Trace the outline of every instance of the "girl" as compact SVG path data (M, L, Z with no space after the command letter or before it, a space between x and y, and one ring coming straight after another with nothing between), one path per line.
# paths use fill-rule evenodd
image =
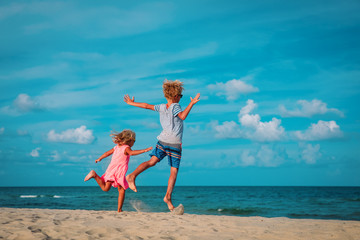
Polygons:
M136 135L133 131L129 130L123 130L121 133L111 134L114 143L117 144L114 148L106 152L99 158L95 162L95 163L99 162L103 159L113 154L111 161L106 171L102 177L99 177L95 171L91 170L85 178L84 181L88 181L92 178L94 178L102 190L106 192L110 190L111 186L117 187L119 192L118 203L118 212L121 212L124 200L125 194L125 190L129 187L127 182L125 178L128 168L128 164L130 156L137 155L150 151L153 148L151 147L141 150L132 150L131 148L134 144Z

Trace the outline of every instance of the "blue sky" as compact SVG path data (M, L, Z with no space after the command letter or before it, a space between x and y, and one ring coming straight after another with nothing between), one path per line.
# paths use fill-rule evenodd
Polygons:
M132 129L138 134L133 150L156 145L156 137L161 131L157 112L127 106L122 100L125 93L135 97L136 101L158 104L164 102L161 86L164 79L181 80L185 85L184 96L180 103L184 109L195 94L201 92L201 100L193 109L185 123L182 161L177 185L301 185L307 186L360 185L360 55L360 1L254 1L0 1L0 166L1 186L92 186L96 182L83 182L84 176L93 168L101 175L106 169L110 158L98 164L93 163L102 153L112 148L111 132ZM166 185L169 174L167 160L141 174L137 180L137 185ZM150 157L146 154L130 158L129 172Z

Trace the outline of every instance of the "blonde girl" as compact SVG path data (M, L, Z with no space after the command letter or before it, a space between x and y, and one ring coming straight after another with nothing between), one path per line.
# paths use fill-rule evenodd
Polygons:
M141 150L132 150L131 148L135 142L136 136L134 132L130 130L124 130L119 133L111 134L113 141L116 145L110 150L106 152L95 161L96 164L108 156L112 155L111 161L107 169L104 174L100 178L94 170L91 170L85 178L84 181L88 181L92 178L94 178L102 190L106 192L110 190L111 186L118 188L119 193L118 202L118 212L121 212L124 200L125 195L125 191L129 186L126 180L126 173L128 169L128 165L130 156L137 155L150 151L153 148L151 147Z

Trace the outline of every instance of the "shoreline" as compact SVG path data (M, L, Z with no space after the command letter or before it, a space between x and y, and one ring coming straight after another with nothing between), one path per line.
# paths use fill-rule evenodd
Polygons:
M1 223L0 238L9 239L93 239L101 238L108 239L191 239L272 239L286 240L291 239L357 239L360 234L360 221L348 220L297 219L282 217L269 218L263 217L248 217L186 214L182 215L175 215L170 213L148 212L125 212L90 210L44 209L30 208L1 208L0 219Z

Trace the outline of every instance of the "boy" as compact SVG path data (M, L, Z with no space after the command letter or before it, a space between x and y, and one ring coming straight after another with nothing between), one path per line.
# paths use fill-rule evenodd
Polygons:
M152 105L145 103L139 103L134 101L134 97L131 98L127 95L124 96L124 101L130 105L159 112L160 116L160 122L163 129L159 136L157 137L158 141L156 147L150 155L151 159L142 163L130 174L126 178L130 189L137 192L135 181L136 177L142 172L149 168L154 166L166 156L168 156L168 163L171 168L167 191L163 200L167 204L170 211L175 210L171 200L172 193L176 180L181 158L183 126L183 120L185 120L193 106L195 104L199 101L200 93L196 94L195 98L190 98L191 101L184 111L182 111L179 102L182 97L183 83L177 80L173 81L165 80L163 84L163 91L167 102L166 104Z

